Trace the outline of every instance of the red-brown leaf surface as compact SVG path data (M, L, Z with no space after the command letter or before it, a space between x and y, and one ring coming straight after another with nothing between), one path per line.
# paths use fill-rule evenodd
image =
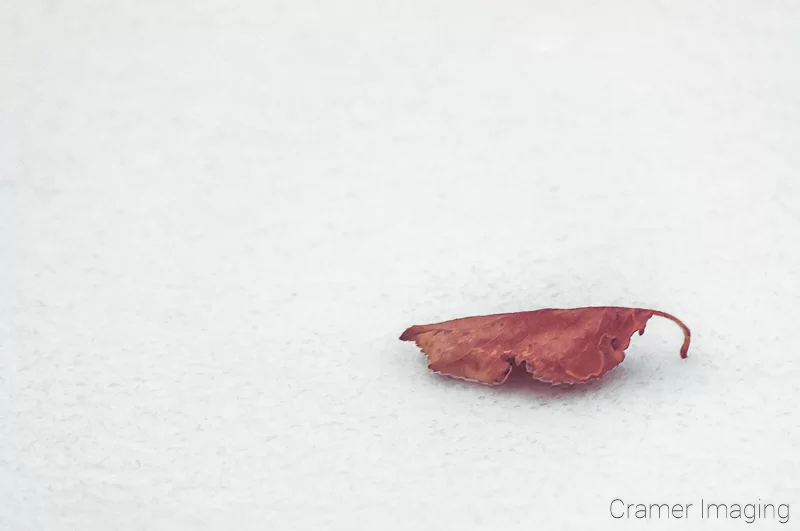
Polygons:
M680 352L682 358L686 358L690 342L690 330L680 320L669 314L655 310L619 307L588 307L572 309L545 309L533 311L464 318L433 324L412 326L401 335L400 340L415 342L428 357L431 370L450 376L494 385L504 382L514 367L523 367L536 379L554 384L571 384L582 383L600 377L623 361L632 336L637 331L642 335L648 320L655 314L677 322L684 332L684 341Z

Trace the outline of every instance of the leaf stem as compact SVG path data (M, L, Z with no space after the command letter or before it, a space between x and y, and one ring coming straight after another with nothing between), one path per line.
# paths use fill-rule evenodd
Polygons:
M691 341L691 332L689 328L681 320L674 316L668 313L656 310L651 310L654 314L668 319L674 322L679 326L680 326L684 333L684 341L680 352L681 358L687 358L689 346Z

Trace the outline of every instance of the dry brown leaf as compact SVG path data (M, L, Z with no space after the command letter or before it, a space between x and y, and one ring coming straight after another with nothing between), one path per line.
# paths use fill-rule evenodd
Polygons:
M427 356L432 370L453 377L495 385L504 382L514 367L522 367L536 379L554 384L574 384L586 382L600 377L623 361L633 333L643 334L648 320L655 315L670 319L679 325L685 334L680 356L686 359L691 337L689 328L675 316L656 310L620 307L589 307L572 309L545 309L533 311L464 318L433 324L412 326L401 335L400 340L415 342Z

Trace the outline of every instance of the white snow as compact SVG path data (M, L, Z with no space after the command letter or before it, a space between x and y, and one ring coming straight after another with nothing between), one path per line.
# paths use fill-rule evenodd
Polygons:
M0 530L443 530L727 529L744 522L690 518L658 522L611 518L609 503L785 503L800 512L800 338L800 4L788 0L635 2L484 0L344 1L4 0L0 9ZM415 346L397 339L407 326L472 315L592 304L650 307L674 313L691 327L695 337L687 360L679 359L680 329L656 317L630 347L626 361L600 382L565 390L516 380L496 388L436 376Z

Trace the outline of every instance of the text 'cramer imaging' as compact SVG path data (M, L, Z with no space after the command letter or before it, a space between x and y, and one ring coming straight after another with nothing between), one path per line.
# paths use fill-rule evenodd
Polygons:
M788 523L790 516L790 507L788 503L773 504L760 501L756 503L719 503L701 499L699 504L693 503L631 503L618 498L612 500L609 506L610 515L615 519L653 519L700 520L704 519L715 520L740 520L750 524L760 520L772 520L782 523Z

